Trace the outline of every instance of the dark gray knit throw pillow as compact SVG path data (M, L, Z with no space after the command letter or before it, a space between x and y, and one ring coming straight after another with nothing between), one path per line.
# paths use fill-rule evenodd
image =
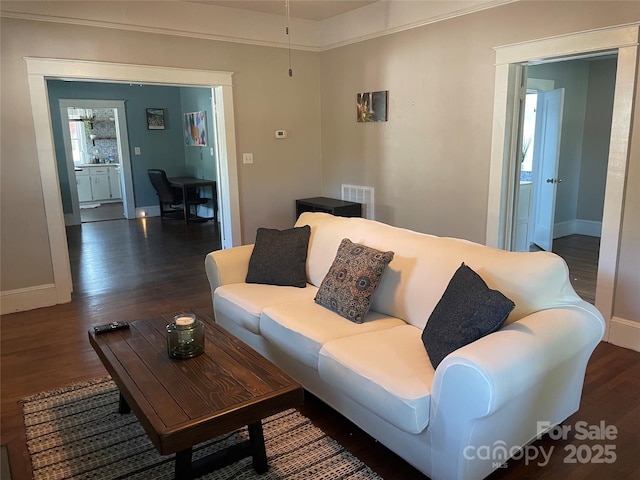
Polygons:
M451 352L500 329L515 306L513 302L498 291L490 289L478 274L466 265L462 263L451 279L442 297L439 301L428 320L422 334L422 340L434 368Z
M336 256L315 297L315 302L356 323L363 323L364 318L370 307L372 295L376 290L387 265L392 261L394 255L392 251L382 252L364 245L354 243L345 238L339 246Z
M306 263L310 233L310 226L306 225L285 230L258 228L254 248L250 259L246 282L284 286L306 287Z

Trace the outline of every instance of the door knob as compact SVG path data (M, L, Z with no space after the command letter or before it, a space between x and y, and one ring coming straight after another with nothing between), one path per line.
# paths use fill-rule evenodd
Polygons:
M549 178L545 180L547 181L545 182L550 183L560 183L563 181L560 179Z

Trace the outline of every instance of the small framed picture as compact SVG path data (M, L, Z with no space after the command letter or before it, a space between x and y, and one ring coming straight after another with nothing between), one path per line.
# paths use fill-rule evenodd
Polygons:
M160 108L146 108L147 128L150 130L165 130L165 114L164 109Z
M357 116L357 122L386 122L388 117L387 115L388 107L388 91L376 91L374 92L370 92L358 93L356 98Z

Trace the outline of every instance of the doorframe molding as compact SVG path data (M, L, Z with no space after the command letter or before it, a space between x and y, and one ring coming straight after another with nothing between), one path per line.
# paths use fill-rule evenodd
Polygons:
M137 83L163 85L209 87L220 94L225 108L216 109L217 122L225 127L220 130L224 137L224 148L220 149L218 162L224 165L227 176L218 180L220 186L218 195L222 198L220 212L223 248L241 244L241 233L234 119L232 72L197 70L169 67L45 58L23 57L26 63L31 109L34 125L37 155L44 202L55 290L56 303L66 303L70 301L73 288L60 190L48 98L47 79L59 79L93 81L112 83Z
M631 127L637 68L639 25L634 24L577 33L497 47L493 125L487 219L486 244L502 249L510 244L510 214L514 198L513 187L515 180L513 165L517 133L514 122L517 106L514 80L519 74L523 65L548 61L559 61L594 55L604 51L617 52L618 56L610 146L606 179L606 188L596 289L596 306L605 318L607 326L604 339L608 340L610 323L613 316L615 285L618 267L620 238L631 134Z

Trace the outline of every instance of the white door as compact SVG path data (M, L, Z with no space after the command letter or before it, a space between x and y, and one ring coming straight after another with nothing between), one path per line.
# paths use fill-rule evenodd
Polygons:
M538 93L534 147L533 172L535 198L533 229L533 242L541 248L547 251L552 251L553 233L557 187L561 181L558 177L558 165L560 149L561 127L563 112L564 89L558 89L550 91Z

